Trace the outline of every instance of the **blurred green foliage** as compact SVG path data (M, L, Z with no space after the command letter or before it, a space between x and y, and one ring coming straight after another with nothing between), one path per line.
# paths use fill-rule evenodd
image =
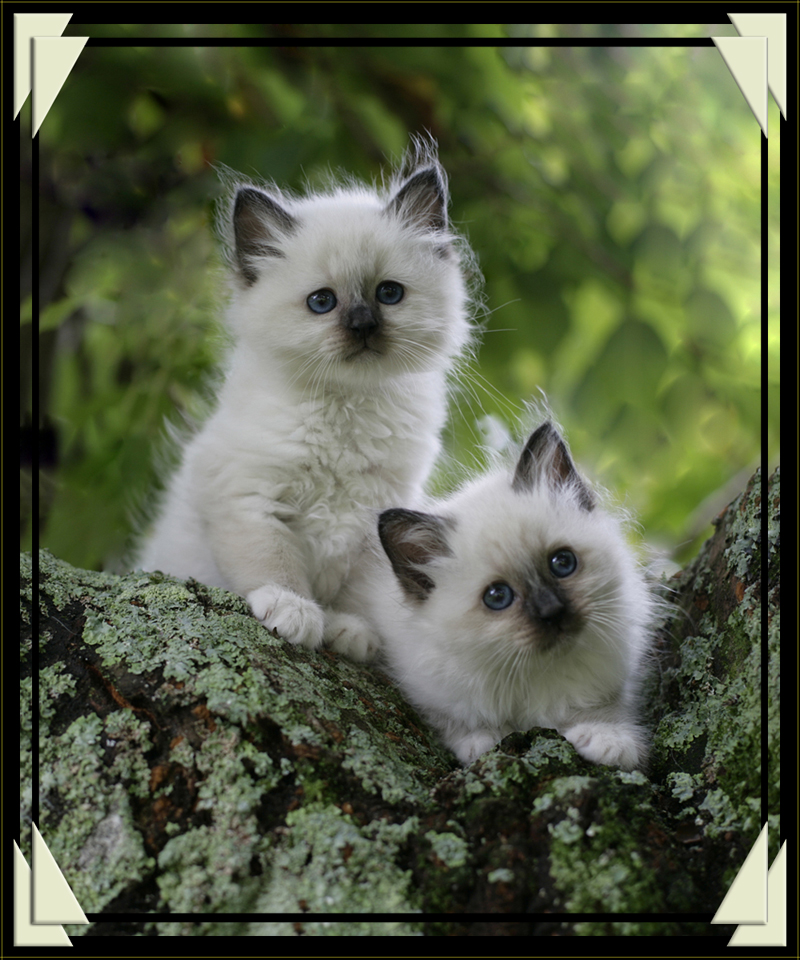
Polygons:
M432 131L451 181L452 217L477 252L485 283L485 334L470 375L455 404L450 448L456 463L481 463L479 419L487 413L513 427L522 403L545 393L582 466L638 513L648 540L666 546L683 562L708 531L707 522L743 485L760 452L763 399L768 451L777 455L779 443L779 248L780 116L769 102L769 311L762 319L760 296L760 128L714 46L625 46L628 37L737 35L730 25L280 25L69 25L68 35L142 37L139 47L86 46L40 130L39 328L31 324L31 276L23 271L21 353L23 412L38 389L40 426L54 434L57 453L43 461L39 489L40 543L76 565L92 568L117 563L130 539L134 512L147 512L165 420L196 413L220 351L219 320L224 289L211 224L219 186L213 163L300 189L339 169L370 179L403 151L412 132ZM25 105L21 132L22 210L32 198L29 105ZM249 45L147 46L158 37L245 38ZM31 477L23 469L21 543L30 545ZM33 262L29 222L20 228L23 263ZM31 376L32 337L39 336L39 378ZM605 46L580 45L586 37L605 37ZM550 37L573 39L570 45L546 45ZM761 396L762 362L769 396Z

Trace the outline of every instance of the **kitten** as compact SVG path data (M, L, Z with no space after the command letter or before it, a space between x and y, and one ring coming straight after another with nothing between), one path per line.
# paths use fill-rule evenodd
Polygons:
M136 566L231 589L246 597L255 615L267 628L293 643L316 649L325 641L356 658L365 658L375 638L365 621L336 610L337 595L369 531L371 509L416 501L437 456L447 408L447 377L471 340L465 258L470 252L449 226L447 180L432 143L417 140L385 192L351 182L302 197L250 184L236 185L225 222L234 283L228 318L234 342L213 415L185 446L180 467L171 479L153 532L143 545Z
M594 493L576 471L564 441L549 421L531 434L513 471L495 471L470 483L429 512L393 508L379 514L378 530L385 557L365 566L350 592L352 603L362 603L382 638L380 658L387 672L437 730L462 763L467 764L512 731L538 726L558 729L586 759L630 770L644 765L647 753L647 735L637 719L636 697L657 604L624 537L620 521L602 509Z

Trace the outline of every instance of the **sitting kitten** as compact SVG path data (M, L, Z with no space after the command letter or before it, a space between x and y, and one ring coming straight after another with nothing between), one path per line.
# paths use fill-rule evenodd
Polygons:
M467 764L511 732L536 726L557 728L586 759L631 770L645 764L648 738L636 717L636 696L657 603L623 535L620 522L600 507L595 496L577 473L565 444L549 421L532 433L513 472L493 472L472 482L428 513L394 508L381 513L377 526L386 557L365 565L350 590L351 603L361 602L382 637L382 663L410 700L426 716L461 762Z
M182 463L169 484L155 528L140 551L137 566L224 587L246 597L257 619L290 642L316 649L324 640L355 657L363 659L374 636L366 623L336 610L337 594L369 531L371 509L416 500L437 456L447 407L447 376L471 338L462 252L469 253L449 227L447 183L433 146L418 140L385 193L352 183L300 198L249 184L236 186L226 224L233 271L233 291L228 318L234 342L215 412L183 450Z

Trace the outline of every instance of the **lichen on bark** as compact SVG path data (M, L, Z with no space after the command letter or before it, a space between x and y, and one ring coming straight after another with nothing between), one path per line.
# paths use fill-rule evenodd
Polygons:
M38 827L85 912L115 919L67 929L70 935L94 934L243 936L346 935L730 935L731 928L681 920L682 914L714 913L760 830L762 795L770 818L770 860L777 850L779 818L779 472L762 501L759 473L717 521L717 529L696 560L672 582L677 615L659 633L658 662L647 687L648 719L654 730L653 762L646 775L590 765L554 730L515 733L467 768L461 768L380 672L327 652L307 652L273 637L250 616L243 600L222 590L142 572L119 577L74 569L42 551L35 583L31 556L21 556L21 847L29 860L33 789L38 791ZM32 768L32 737L38 737L38 768ZM39 633L36 657L32 649L32 627Z

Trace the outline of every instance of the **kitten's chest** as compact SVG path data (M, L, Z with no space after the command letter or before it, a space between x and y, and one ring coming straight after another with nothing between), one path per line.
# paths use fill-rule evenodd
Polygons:
M383 506L396 502L403 502L416 493L426 477L438 448L438 424L424 428L420 417L395 405L370 399L358 403L333 399L324 404L301 404L287 439L293 450L286 479L291 481L290 499L304 514L323 502L333 511Z
M408 422L370 406L366 409L337 404L320 411L312 411L294 430L290 439L301 451L299 460L288 477L281 503L286 512L282 519L311 546L308 572L315 594L321 602L331 602L336 595L355 555L375 521L375 510L413 501L418 497L438 447L438 434L428 436L426 450L425 439L409 427Z
M297 424L288 439L302 447L301 458L306 469L333 478L352 478L363 473L369 473L381 465L390 465L393 461L393 442L397 442L394 425L376 404L354 405L333 400L326 406L303 404L298 411Z

